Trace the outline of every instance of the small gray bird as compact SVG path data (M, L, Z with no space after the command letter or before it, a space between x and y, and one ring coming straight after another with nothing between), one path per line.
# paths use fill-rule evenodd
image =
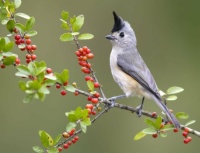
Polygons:
M129 23L125 21L114 12L113 11L114 19L114 26L110 34L105 37L110 40L112 44L112 50L110 56L110 65L112 74L115 81L120 87L124 91L125 95L117 96L120 97L127 97L134 96L143 97L141 105L137 107L138 111L138 116L141 116L142 106L143 108L143 103L145 98L152 99L162 110L168 117L172 122L176 128L180 128L180 125L175 116L171 113L163 102L158 90L156 83L150 71L143 60L138 51L136 47L136 37L134 32Z

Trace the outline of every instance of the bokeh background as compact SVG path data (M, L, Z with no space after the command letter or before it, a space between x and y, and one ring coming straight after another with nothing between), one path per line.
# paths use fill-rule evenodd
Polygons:
M64 43L59 40L59 36L64 32L60 27L60 15L62 10L70 11L71 15L85 14L85 24L81 32L89 32L95 35L93 40L80 42L81 45L87 45L94 53L96 57L92 61L93 67L107 97L121 94L122 92L114 82L110 72L109 63L109 56L111 48L110 42L105 39L105 35L109 34L113 25L112 11L114 10L132 25L136 34L138 43L138 49L154 76L159 88L165 91L172 86L178 86L182 87L186 90L178 96L177 101L168 104L175 112L182 111L188 113L191 121L193 118L198 122L190 127L200 130L199 100L200 90L200 16L200 1L195 0L187 1L168 1L152 0L154 1L136 0L122 0L109 1L105 0L81 1L76 0L44 1L38 0L30 1L24 0L22 6L16 11L25 13L36 18L36 23L34 29L39 33L32 38L32 42L37 45L38 48L36 52L38 61L45 60L48 66L52 68L54 72L60 72L66 68L70 70L70 82L76 82L80 88L86 90L87 88L84 80L84 76L81 72L74 53L76 49L73 43ZM21 79L14 76L16 70L12 66L0 70L0 152L9 153L13 152L24 153L32 153L32 146L39 145L41 146L38 134L38 130L46 130L54 137L65 130L67 120L64 113L73 109L80 105L84 107L87 102L83 96L74 97L71 93L64 97L60 95L60 91L52 87L51 92L43 103L36 100L28 104L24 104L22 100L25 95L18 87L18 81ZM153 139L150 135L138 141L133 141L134 135L146 127L144 121L144 117L139 118L129 112L116 109L113 109L94 123L88 130L87 134L81 134L79 142L68 149L68 153L75 153L92 152L99 153L103 152L116 153L150 152L155 153L180 152L184 153L193 152L197 152L200 140L196 136L192 136L193 140L190 144L184 145L181 132L177 133L169 132L167 138L161 138ZM136 98L118 100L118 102L136 107L141 100ZM144 110L155 111L160 111L152 101L147 101ZM5 36L7 33L4 26L0 25L0 36ZM22 62L24 62L25 53L21 53L16 47L13 52L19 53L21 57ZM179 121L183 124L190 120L188 120ZM25 22L21 18L20 21Z

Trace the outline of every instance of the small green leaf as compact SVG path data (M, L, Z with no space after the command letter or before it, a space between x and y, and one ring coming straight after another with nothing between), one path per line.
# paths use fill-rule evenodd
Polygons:
M71 35L76 36L74 35L79 35L79 32L72 32Z
M73 32L76 32L80 30L84 23L84 16L82 15L80 15L76 17L76 21L73 23L72 28Z
M77 124L73 122L69 122L66 127L66 131L69 132L70 131L77 126Z
M56 78L58 83L63 84L62 79L60 74L55 72L54 75Z
M66 85L68 86L64 86L65 90L72 92L75 92L76 90L76 88L70 85Z
M80 121L84 123L83 124L87 125L85 126L90 126L91 124L90 118L86 118L82 121Z
M45 78L52 80L56 81L54 80L58 79L54 76L48 74L44 76L46 77Z
M87 130L87 127L84 123L84 122L81 121L80 124L81 129L85 134Z
M1 20L2 25L6 25L9 20L8 19L5 19Z
M14 54L11 52L2 52L2 55L5 56L10 57L8 56L13 56L18 57L18 55Z
M173 130L174 129L174 125L172 124L167 124L165 125L160 129L167 131L168 130Z
M24 99L23 98L23 103L29 103L33 98L34 94L30 94L26 95Z
M145 122L149 127L150 127L154 129L157 129L157 125L151 120L147 118L146 117Z
M188 121L185 125L186 126L188 126L195 123L197 121L194 120L190 120L192 121Z
M58 143L62 136L62 134L59 134L54 140L54 145L56 145Z
M16 23L15 27L21 32L25 32L26 31L26 27L22 24L20 23Z
M74 114L78 120L79 119L82 117L82 111L81 107L77 107Z
M43 82L47 85L45 86L51 86L55 85L56 81L55 80L47 79Z
M87 85L90 91L94 91L94 83L91 81L87 81Z
M142 133L147 134L154 134L158 132L154 129L150 127L145 129L144 130L143 128Z
M32 17L29 19L28 20L26 23L26 29L27 31L31 30L35 22L35 18L33 17Z
M0 51L2 51L6 43L5 39L3 38L1 38L0 41Z
M50 146L53 146L53 140L51 136L46 132L44 131L40 131L39 136L40 134L40 139L44 147L46 148Z
M77 115L72 114L68 114L68 120L71 122L76 122L78 120L76 116Z
M146 134L141 131L142 132L137 133L134 138L134 140L138 140L146 136Z
M167 97L166 100L169 101L173 101L177 99L177 96L173 95L171 95Z
M22 0L14 0L15 8L19 8L22 2L20 1Z
M32 30L27 33L26 34L26 35L32 37L30 36L35 36L37 33L37 31L33 30Z
M46 85L44 85L37 91L44 94L49 94L50 92L48 88L47 89Z
M68 24L64 22L62 22L61 27L62 28L65 30L69 30L70 28Z
M182 119L186 119L189 118L189 115L183 112L178 112L177 114L176 112L176 116L175 114L176 118Z
M183 88L174 86L174 87L169 88L166 93L169 94L176 94L182 92L184 89Z
M158 116L156 120L155 119L155 124L157 129L160 129L161 123L162 125L162 120L161 116Z
M25 92L27 90L26 83L22 81L21 81L18 83L21 90Z
M23 18L28 19L30 19L30 16L24 13L17 13L14 15L16 15Z
M162 132L161 130L160 135L162 137L167 137L167 133L166 132Z
M45 151L43 149L38 146L34 146L33 149L36 153L43 153Z
M91 39L95 36L94 35L87 33L83 34L81 34L78 38L78 40L86 40Z
M10 42L6 44L3 49L4 52L8 52L8 51L12 50L13 46L14 46L14 42Z
M29 71L32 76L35 76L36 72L36 62L30 62L28 65L28 67Z
M14 56L10 56L3 59L3 64L8 66L9 65L13 64L13 62L15 62L16 57Z
M10 32L14 32L13 31L15 27L15 21L14 20L10 20L8 21L6 26L8 31Z
M30 71L27 66L23 65L20 65L16 67L18 71L26 75L30 75Z
M66 69L64 69L61 74L62 81L63 83L68 81L69 77L69 71Z
M65 12L64 9L61 14L62 19L64 20L68 20L69 16L69 12Z
M70 34L72 33L65 33L61 35L60 38L61 41L71 41L75 38Z
M59 153L58 149L56 148L51 148L46 151L49 153Z
M75 15L71 18L70 19L70 23L73 25L76 21L76 16Z

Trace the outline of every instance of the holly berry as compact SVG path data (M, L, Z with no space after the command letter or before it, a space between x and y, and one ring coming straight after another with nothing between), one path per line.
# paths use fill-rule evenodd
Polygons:
M3 64L1 64L1 68L5 68L5 65Z
M20 64L20 59L18 58L16 58L15 62L17 65Z
M65 86L67 86L68 82L67 81L62 84Z
M31 44L31 39L26 39L26 43L27 45Z
M78 138L80 137L76 136L73 138L77 141L80 139Z
M96 111L92 111L91 113L92 115L96 115Z
M185 132L189 133L189 129L185 127L184 130Z
M189 143L189 139L187 138L185 138L183 142L186 144Z
M87 108L88 112L88 114L92 114L92 110L89 108Z
M32 60L34 60L38 57L34 54L32 54L31 57Z
M90 96L88 96L87 100L90 101L92 100L92 97Z
M76 90L74 93L75 96L78 96L79 94L78 90L77 92Z
M15 40L19 40L21 38L20 35L15 35Z
M76 51L75 53L77 56L77 57L81 56L81 52L80 51Z
M59 89L61 87L60 84L56 84L56 88Z
M98 98L92 98L91 101L93 104L97 104L98 102Z
M70 135L66 132L63 132L62 136L65 138L68 138L69 136Z
M46 71L48 74L52 73L52 69L51 68L47 68Z
M92 53L90 53L86 55L88 59L92 59L94 56L94 54Z
M32 50L36 50L37 48L37 46L35 45L33 45L31 46Z
M86 108L93 109L94 106L91 104L86 104Z
M187 138L188 132L183 131L182 134L185 138L186 136Z
M157 113L156 112L152 112L151 116L153 117L157 116Z
M62 147L59 147L57 148L60 153L62 151Z
M156 133L157 134L152 134L153 139L154 138L157 138L158 134Z
M73 134L75 132L75 128L72 128L71 131Z
M176 128L175 127L174 132L178 132L178 129Z
M193 139L191 137L187 137L187 138L189 142Z
M101 85L97 82L95 82L94 85L95 88L99 88L100 86Z
M74 139L72 139L72 143L76 143L76 140Z
M94 95L94 97L99 98L100 96L100 95L97 91Z
M27 45L26 48L26 50L30 51L31 49L32 51L32 46L31 45Z
M67 92L65 91L67 90L61 90L61 95L65 96Z
M85 81L88 81L92 78L90 76L86 76L85 79Z
M26 59L26 63L30 63L31 61L31 59Z
M67 149L69 146L66 142L63 146L63 148Z
M70 141L68 141L67 144L70 145L73 143Z

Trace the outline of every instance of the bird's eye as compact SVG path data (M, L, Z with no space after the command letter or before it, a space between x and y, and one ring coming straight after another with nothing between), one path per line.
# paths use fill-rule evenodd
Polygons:
M121 32L120 35L120 37L124 37L124 32Z

